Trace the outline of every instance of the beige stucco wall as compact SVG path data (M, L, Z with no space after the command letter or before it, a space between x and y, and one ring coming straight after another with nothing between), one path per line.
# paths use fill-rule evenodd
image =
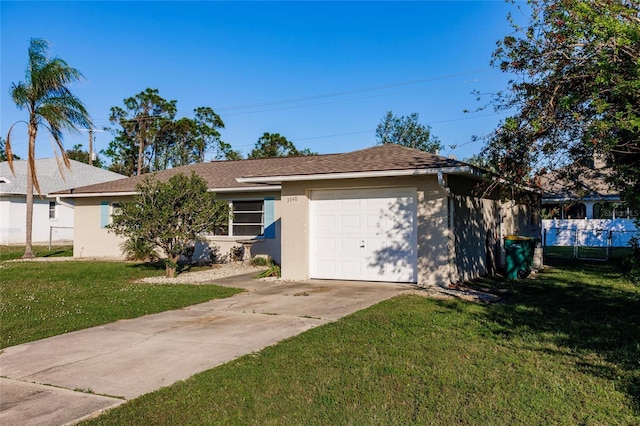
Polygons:
M499 223L500 213L499 201L468 196L453 196L455 216L453 232L455 236L455 281L466 281L491 272L495 272L494 266L498 263L499 247L497 243L500 235Z
M417 191L417 203L418 209L417 222L418 244L418 258L417 273L419 285L432 285L446 281L449 274L447 250L448 252L447 210L446 193L438 186L436 176L421 176L417 177L402 177L286 182L282 186L281 214L282 222L282 273L284 279L309 279L309 202L312 191L330 189L350 189L384 187L415 187Z
M530 224L530 211L527 207L510 202L501 202L497 196L482 198L473 190L478 181L460 176L447 176L446 180L451 196L439 184L435 175L424 176L289 182L283 184L281 205L282 233L282 270L283 278L292 280L309 279L309 235L310 229L309 204L312 191L327 189L349 189L383 187L415 187L417 192L417 227L418 257L417 274L419 286L446 285L450 283L472 279L495 271L504 261L502 238L508 234L535 235L535 227Z
M123 255L120 246L125 240L100 226L101 202L117 203L131 200L131 197L90 197L90 198L75 198L75 214L74 257L83 258L91 257L112 258L123 259ZM276 223L275 239L261 239L261 242L254 244L251 250L252 255L267 255L280 264L281 259L280 252L280 195L271 191L262 193L240 193L218 194L218 199L233 200L243 200L262 199L267 196L275 197L275 208L274 215ZM245 240L249 237L227 236L209 236L207 240L208 245L215 248L222 258L227 256L232 248L242 246L237 240ZM194 256L208 256L208 252L204 251L202 246L197 246Z
M101 201L108 201L109 203L127 201L129 198L75 198L74 226L74 236L73 255L77 258L97 257L104 258L123 258L120 248L120 244L125 240L119 237L100 226L101 216Z
M454 282L471 280L479 276L495 273L494 267L500 268L505 262L505 253L503 247L503 240L505 236L514 234L535 237L539 235L539 228L531 219L531 210L529 206L511 201L500 200L497 190L491 194L481 194L486 198L481 198L476 186L478 182L459 176L449 176L447 180L452 193L452 202L454 210L454 227L451 231L454 235L454 271L452 275Z

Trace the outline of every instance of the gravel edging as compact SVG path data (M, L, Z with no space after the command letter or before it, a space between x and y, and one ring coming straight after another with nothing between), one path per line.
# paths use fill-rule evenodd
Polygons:
M253 273L257 273L265 270L265 266L254 266L240 262L231 262L223 264L215 264L209 269L200 271L180 273L176 278L168 278L163 276L155 277L148 277L135 281L138 283L170 284L198 284L232 276Z

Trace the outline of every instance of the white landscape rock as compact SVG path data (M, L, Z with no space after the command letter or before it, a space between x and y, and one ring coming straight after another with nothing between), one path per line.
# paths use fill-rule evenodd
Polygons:
M264 266L253 266L249 264L240 262L231 262L223 264L216 264L207 269L193 272L187 272L179 274L176 278L168 278L163 276L153 277L149 277L138 280L137 282L146 283L182 284L197 284L231 276L253 273L257 274L267 268Z

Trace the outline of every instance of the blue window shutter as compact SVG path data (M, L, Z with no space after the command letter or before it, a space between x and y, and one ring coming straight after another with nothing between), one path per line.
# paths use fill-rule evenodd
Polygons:
M100 204L100 226L101 228L105 228L109 223L109 203L103 200Z
M264 238L275 238L275 197L264 197Z

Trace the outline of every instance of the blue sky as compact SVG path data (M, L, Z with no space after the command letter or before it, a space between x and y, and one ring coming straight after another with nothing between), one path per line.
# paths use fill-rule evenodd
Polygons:
M482 150L481 142L471 142L472 136L488 134L503 117L489 109L468 115L463 112L480 106L471 92L493 93L506 88L508 76L488 65L497 40L511 31L505 16L515 7L500 1L346 2L172 2L162 1L114 2L14 2L0 1L1 53L0 76L0 132L4 138L11 123L26 119L26 112L18 110L9 97L10 83L24 80L29 38L38 37L51 41L50 55L58 56L83 73L86 80L71 87L87 107L97 127L108 126L109 109L149 87L157 89L165 99L177 99L178 117L192 116L194 107L211 106L226 123L221 138L246 155L264 132L281 133L299 147L322 153L346 152L375 145L375 128L388 110L399 116L417 112L421 123L429 125L446 147L441 153L463 159ZM15 153L25 157L27 145L26 126L18 124L11 135ZM51 144L44 131L39 133L36 151L39 158L52 156ZM64 143L67 149L80 142L87 148L87 133L65 135ZM96 134L96 150L107 148L112 136L106 132Z

